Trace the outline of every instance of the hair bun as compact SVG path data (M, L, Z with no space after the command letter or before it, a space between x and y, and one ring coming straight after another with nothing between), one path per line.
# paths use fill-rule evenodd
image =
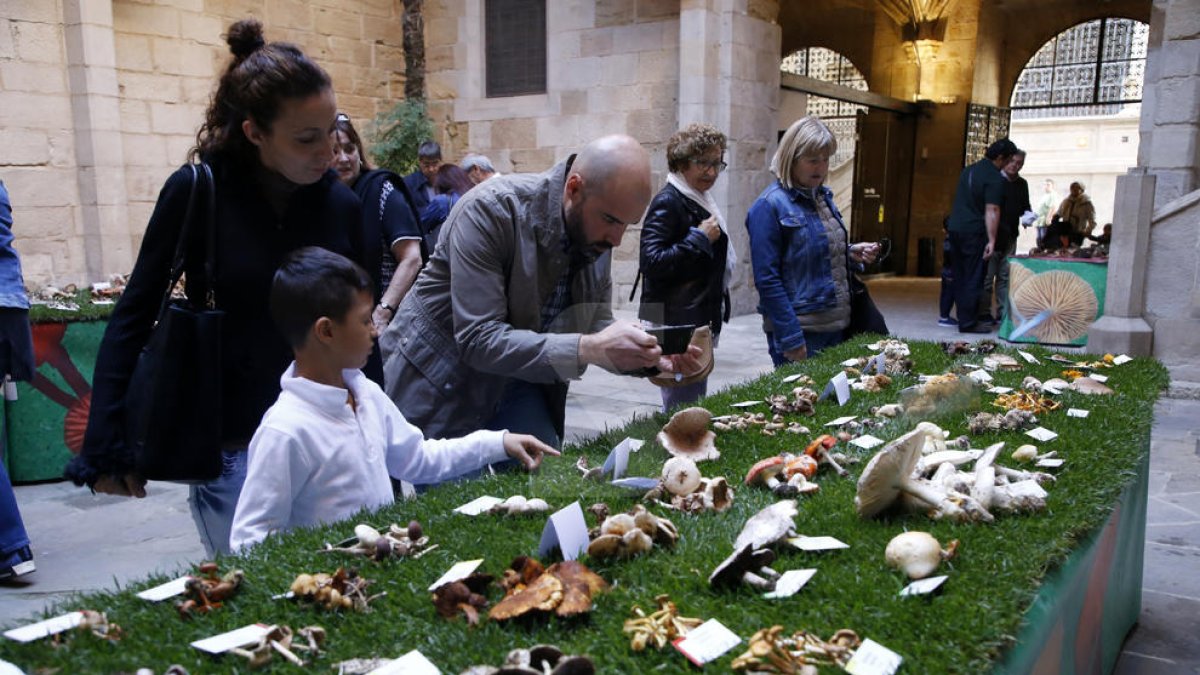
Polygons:
M263 27L259 20L251 18L238 21L231 25L225 38L234 56L239 60L244 59L265 45L265 41L263 37Z

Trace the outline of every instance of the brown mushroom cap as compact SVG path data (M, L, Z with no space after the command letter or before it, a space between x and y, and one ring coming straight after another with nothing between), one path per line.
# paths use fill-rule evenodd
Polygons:
M924 429L918 428L890 442L869 461L858 480L855 501L855 506L859 516L863 518L869 518L884 510L896 501L900 493L901 487L913 472L920 457L926 434Z
M670 454L688 457L696 462L719 458L720 454L714 444L715 434L707 428L712 416L707 409L700 407L691 407L676 412L657 436L657 440Z
M1070 386L1071 389L1079 393L1087 395L1106 395L1114 393L1112 389L1106 385L1096 380L1089 377L1081 377L1075 379Z
M756 549L748 543L740 547L736 547L734 553L717 566L709 578L710 586L717 588L735 586L740 583L744 574L749 571L753 572L774 562L776 556L772 550L764 548Z

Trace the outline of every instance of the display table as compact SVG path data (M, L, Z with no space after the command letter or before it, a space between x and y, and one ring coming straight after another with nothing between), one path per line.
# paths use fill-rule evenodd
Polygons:
M36 371L33 381L16 383L17 399L4 401L5 463L12 482L21 483L61 479L64 466L81 447L91 398L90 378L107 321L96 320L75 322L40 322L32 324Z
M1000 338L1013 342L1083 346L1087 341L1087 331L1091 324L1102 315L1105 298L1107 271L1107 259L1061 258L1042 258L1015 256L1009 258L1009 284L1006 315L999 332Z

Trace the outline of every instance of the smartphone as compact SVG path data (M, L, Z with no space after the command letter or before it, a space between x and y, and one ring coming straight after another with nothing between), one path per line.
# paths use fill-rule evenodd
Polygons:
M649 325L643 328L656 338L664 355L679 354L686 351L696 327L695 325L661 326Z

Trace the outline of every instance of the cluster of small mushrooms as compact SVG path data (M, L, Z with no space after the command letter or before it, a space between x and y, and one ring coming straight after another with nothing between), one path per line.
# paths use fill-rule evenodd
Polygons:
M635 651L643 651L649 646L661 650L676 639L683 636L703 623L699 618L681 617L677 607L667 594L662 594L654 598L660 609L648 614L635 604L631 611L632 617L623 623L623 632L631 636L631 648Z
M311 603L318 607L331 611L346 609L362 612L368 611L370 602L382 595L367 596L366 589L372 582L360 576L354 568L347 569L339 567L333 574L321 573L312 574L306 573L299 574L292 583L290 589L293 598L299 601Z
M190 577L185 584L184 598L174 604L181 618L187 619L196 614L204 614L221 607L224 602L236 594L244 578L244 572L239 569L231 570L220 576L218 564L212 561L201 563L198 567L198 574Z
M474 666L463 671L460 675L592 675L596 672L593 662L585 656L575 656L567 655L555 646L549 645L538 645L528 649L517 649L510 651L502 665L498 667L488 666Z
M734 659L731 664L732 670L762 673L778 673L808 675L817 675L819 666L832 666L845 667L862 642L855 631L847 629L839 630L827 640L822 640L814 634L800 630L789 636L783 635L783 626L775 625L769 628L759 630L751 636L747 651Z
M295 666L305 667L307 663L296 652L304 652L314 656L318 655L326 639L326 632L321 626L309 626L294 632L287 625L273 625L255 644L230 649L229 653L245 658L250 668L259 668L270 664L276 653Z
M588 555L596 559L615 558L629 558L651 550L655 544L672 547L678 538L678 532L675 526L670 520L654 515L638 503L629 512L610 515L603 518L601 524L593 533L592 539L587 549ZM595 504L592 508L593 513L601 514L607 512L607 506Z
M394 557L398 558L407 557L417 558L438 547L429 545L429 538L423 534L423 529L419 521L413 520L405 528L392 523L383 533L368 524L355 525L353 538L335 545L327 544L320 552L343 553L370 558L379 561Z

